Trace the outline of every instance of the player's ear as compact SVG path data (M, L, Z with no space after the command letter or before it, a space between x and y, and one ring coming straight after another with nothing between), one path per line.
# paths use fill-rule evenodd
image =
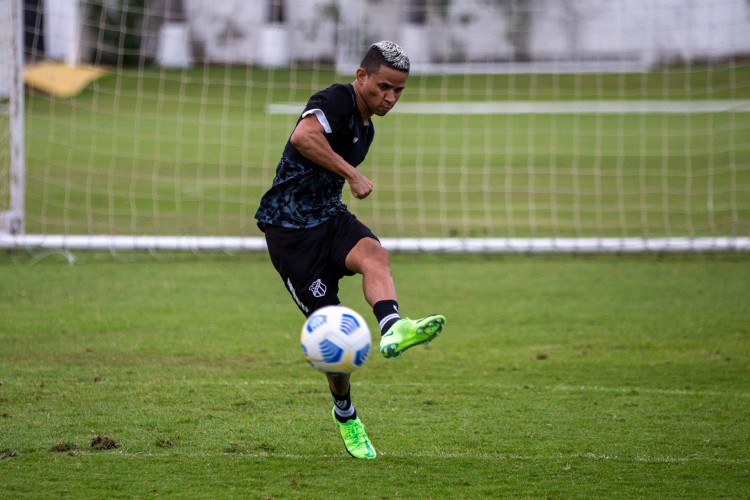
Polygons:
M360 67L356 71L355 76L356 74L356 80L359 84L363 83L367 76L366 70L365 69Z

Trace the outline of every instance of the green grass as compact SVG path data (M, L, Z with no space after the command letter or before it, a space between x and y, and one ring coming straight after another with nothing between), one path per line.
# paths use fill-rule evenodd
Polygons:
M233 257L176 255L164 262L129 253L124 261L80 253L81 262L71 266L62 259L0 258L0 483L4 498L37 497L143 498L157 496L277 498L411 498L558 497L745 498L750 496L750 393L747 374L750 367L750 261L743 255L601 256L459 256L393 255L402 311L412 316L440 310L449 318L445 333L429 346L416 348L393 362L374 355L354 377L353 398L380 456L374 462L358 462L347 456L329 416L331 401L322 376L304 364L297 338L302 319L264 254ZM375 323L362 298L358 278L343 281L342 300L364 313L374 331ZM113 439L119 448L98 451L89 445L97 435Z
M380 235L392 237L479 236L502 237L597 236L632 237L744 235L750 230L750 148L744 139L750 129L750 112L671 115L398 115L376 120L378 137L362 169L375 183L375 192L364 202L345 199ZM297 117L265 114L268 103L304 102L313 91L350 78L318 70L270 71L216 66L183 71L146 70L110 74L73 99L56 99L32 92L27 101L26 228L30 234L130 234L259 236L253 217L261 194L270 186L277 160ZM750 99L750 66L670 68L639 74L411 76L403 98L404 102L629 99Z

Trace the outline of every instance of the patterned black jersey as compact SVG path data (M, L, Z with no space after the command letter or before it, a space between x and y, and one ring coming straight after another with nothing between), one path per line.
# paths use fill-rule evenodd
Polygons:
M313 227L340 213L348 211L342 200L342 192L345 179L316 164L301 154L288 140L278 165L272 186L263 196L255 216L262 231L268 224L291 228L308 228ZM337 84L312 95L298 121L310 114L315 114L325 131L325 135L333 150L355 168L364 160L374 137L374 127L371 120L364 124L356 104L352 84Z

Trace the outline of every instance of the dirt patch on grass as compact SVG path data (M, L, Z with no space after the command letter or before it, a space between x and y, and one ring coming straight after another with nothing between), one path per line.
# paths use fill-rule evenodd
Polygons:
M73 443L67 442L62 442L54 445L50 447L48 451L58 453L65 453L74 452L79 450L78 446Z
M98 435L91 439L90 447L95 450L108 450L115 449L121 446L112 439L106 436Z

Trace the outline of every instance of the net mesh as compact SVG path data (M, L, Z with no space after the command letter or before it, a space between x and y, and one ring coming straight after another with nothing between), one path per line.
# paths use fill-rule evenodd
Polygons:
M750 7L743 1L651 2L552 2L518 0L505 2L355 2L359 8L344 9L335 2L215 2L99 2L84 0L72 20L57 14L55 23L77 27L79 65L107 70L70 98L29 86L26 98L26 233L53 235L260 236L253 217L261 194L270 186L278 157L308 96L335 82L351 82L364 46L384 38L397 39L412 56L413 70L401 101L387 117L374 119L378 135L362 170L376 186L366 201L343 195L348 206L380 236L390 238L636 238L744 236L750 232ZM53 26L45 23L45 48L28 44L27 64L53 59L66 45L52 37ZM7 127L0 112L0 202L7 204Z

